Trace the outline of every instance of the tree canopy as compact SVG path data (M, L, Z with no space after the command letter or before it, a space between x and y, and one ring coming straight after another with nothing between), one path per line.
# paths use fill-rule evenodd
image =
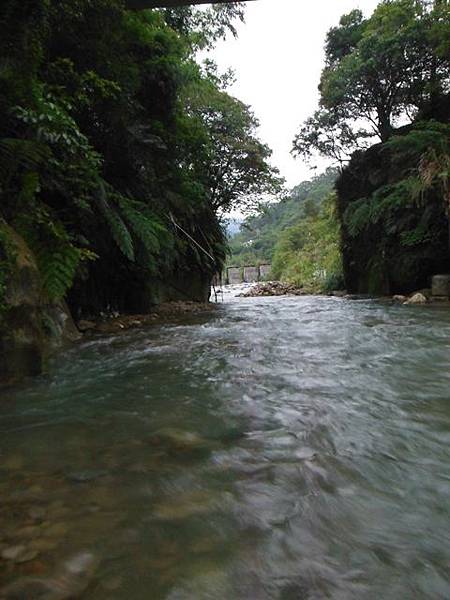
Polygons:
M196 50L210 45L234 27L234 19L243 17L240 5L217 6L203 10L188 7L137 12L126 12L120 0L6 0L0 9L0 218L21 234L37 256L49 297L60 298L68 293L73 308L86 313L112 309L137 310L152 278L170 280L183 269L208 277L219 269L225 257L226 243L218 215L240 202L275 190L278 179L268 162L270 150L257 139L257 122L250 109L227 93L223 80L211 66L205 69L195 62Z
M396 126L414 121L418 114L434 111L450 89L450 3L446 0L431 2L424 0L386 0L381 2L372 15L365 19L359 9L341 17L339 25L328 32L325 45L325 63L320 82L320 106L317 112L305 122L294 141L294 152L310 158L314 151L339 161L346 160L355 149L368 146L373 137L385 142L391 136Z

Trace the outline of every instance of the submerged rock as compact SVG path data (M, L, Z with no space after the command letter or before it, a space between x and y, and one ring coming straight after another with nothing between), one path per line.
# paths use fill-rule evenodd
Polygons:
M10 561L14 561L18 559L18 557L26 551L26 547L23 545L14 545L16 546L11 546L6 548L2 550L1 555L0 555L2 559Z
M94 556L91 552L80 552L63 563L57 572L51 577L21 577L9 585L0 592L0 600L64 600L78 597L88 586L97 566L97 562Z
M149 442L152 446L155 446L164 450L170 454L174 454L181 455L185 454L189 455L207 452L212 450L218 446L216 442L203 438L195 433L172 428L166 428L156 432L150 437Z

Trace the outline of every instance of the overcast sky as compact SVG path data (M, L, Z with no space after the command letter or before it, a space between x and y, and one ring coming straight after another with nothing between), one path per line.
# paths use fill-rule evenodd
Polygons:
M231 93L252 107L261 124L260 137L273 149L273 162L280 170L290 188L313 174L300 159L294 160L290 154L293 138L303 120L312 114L317 106L318 94L317 88L324 59L323 47L326 33L330 27L338 24L340 16L358 7L368 16L376 6L379 0L257 0L246 3L246 23L240 26L238 40L231 37L217 46L209 55L218 63L221 72L230 67L236 71L237 82L231 89Z

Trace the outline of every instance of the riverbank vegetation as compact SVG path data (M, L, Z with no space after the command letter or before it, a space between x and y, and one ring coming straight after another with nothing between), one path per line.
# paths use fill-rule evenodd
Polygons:
M200 66L195 60L196 53L234 29L234 21L244 16L237 5L216 6L205 10L186 8L132 12L125 10L121 0L4 1L0 10L0 219L21 235L36 257L48 301L66 298L76 315L115 310L125 311L144 310L157 301L163 281L166 296L177 289L188 298L198 294L185 282L208 281L225 260L226 244L219 216L239 204L253 202L256 196L276 191L280 181L268 161L270 150L256 136L258 123L250 108L225 92L230 75L221 76L210 62ZM0 290L8 273L2 268Z
M4 0L0 9L0 376L42 371L49 346L77 335L69 314L77 320L119 313L148 313L154 306L167 301L207 301L212 276L221 270L228 249L222 219L236 205L253 205L260 196L279 192L281 180L269 161L271 150L257 138L258 121L250 108L226 92L233 73L220 74L212 61L196 62L200 50L211 47L228 33L235 33L235 22L243 18L242 5L231 4L202 8L187 7L129 12L121 0Z
M321 211L322 204L332 192L334 183L338 173L337 169L329 169L324 173L297 185L279 202L261 204L257 211L245 219L241 225L240 232L232 237L230 241L230 247L231 251L228 263L236 266L270 264L274 260L274 256L283 236L289 236L289 231L310 219L314 221Z
M448 271L450 267L449 238L450 122L450 3L446 0L393 0L380 3L372 16L365 19L359 9L341 17L339 25L328 32L325 47L325 63L319 87L320 107L303 125L294 141L294 153L310 161L318 154L333 159L342 170L336 184L337 210L341 231L341 244L346 287L353 292L385 293L408 292L428 285L432 274Z
M342 16L338 25L328 32L325 43L325 63L319 85L320 101L318 110L302 125L294 140L292 153L311 163L319 156L332 160L337 169L301 185L283 202L264 207L260 213L244 222L241 233L232 239L231 265L272 262L272 277L315 291L346 287L350 292L378 294L406 293L429 286L431 275L450 270L450 3L446 0L391 0L381 2L372 15L366 18L356 9ZM321 197L318 203L311 200L309 186ZM333 172L332 180L325 179Z

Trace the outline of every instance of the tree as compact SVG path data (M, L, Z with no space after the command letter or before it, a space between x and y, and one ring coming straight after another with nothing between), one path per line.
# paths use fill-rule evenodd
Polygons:
M203 72L195 61L196 51L234 29L233 20L242 17L242 8L232 4L205 9L126 11L122 0L5 0L0 7L0 170L1 218L20 233L36 254L50 298L67 297L76 312L95 314L100 310L143 310L151 301L149 289L154 281L171 282L179 270L205 281L221 268L226 252L226 241L218 213L236 204L240 197L267 189L269 151L255 136L256 121L248 109L223 92L224 78L207 70ZM220 151L226 152L233 169L240 168L240 179L232 179L231 170L219 169Z
M313 151L340 160L344 159L356 149L367 144L368 138L377 137L384 142L391 136L397 123L412 122L420 111L424 111L448 91L450 82L448 34L450 30L450 6L447 0L432 5L426 0L386 0L379 5L370 18L364 19L360 11L353 11L341 18L339 26L329 30L326 41L326 63L320 81L320 110L306 122L294 141L294 151L307 156Z
M278 170L270 165L271 149L257 138L258 121L249 107L229 94L218 86L217 77L213 74L194 83L187 91L185 100L188 114L192 115L199 121L207 133L202 154L196 156L191 166L198 173L197 178L206 188L209 201L214 210L222 213L227 212L238 206L249 208L257 207L267 196L275 196L282 190L282 180L279 176Z

